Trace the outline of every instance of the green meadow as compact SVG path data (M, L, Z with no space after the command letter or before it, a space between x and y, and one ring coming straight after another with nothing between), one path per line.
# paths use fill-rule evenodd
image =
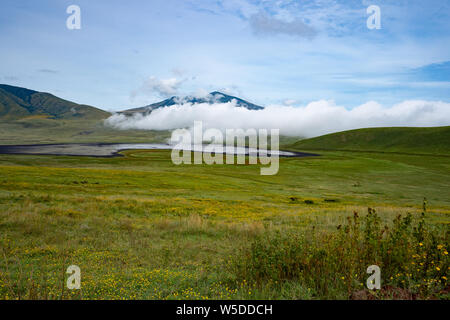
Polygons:
M50 119L44 116L29 116L29 117L16 120L5 120L0 118L0 145L37 144L72 143L151 143L160 142L170 138L170 131L118 130L103 125L103 121L88 119L73 120L57 119Z
M353 151L315 151L321 156L300 158L281 158L279 173L274 176L260 176L260 165L172 165L169 151L130 150L115 158L17 155L0 155L0 298L7 299L448 299L450 196L450 156ZM373 263L381 267L382 290L366 290L367 267ZM68 290L66 268L77 264L81 269L81 290Z

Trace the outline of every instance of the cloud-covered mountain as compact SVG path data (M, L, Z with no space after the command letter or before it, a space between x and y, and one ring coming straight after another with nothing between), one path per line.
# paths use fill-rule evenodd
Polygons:
M157 109L148 114L140 112L131 115L115 114L106 120L106 124L119 129L168 130L192 127L194 121L202 121L204 129L215 128L223 130L240 128L245 129L279 129L282 135L309 137L346 130L371 127L409 127L448 126L450 122L450 103L439 101L409 100L393 105L387 106L371 101L351 109L336 104L332 101L321 100L311 102L304 106L286 106L270 105L260 110L252 110L236 107L235 102L209 104L205 103L192 104L188 103L181 103Z
M203 97L198 97L192 96L182 97L174 96L165 100L142 107L130 109L119 112L120 114L131 115L139 113L146 114L150 114L153 110L165 107L169 107L175 105L192 104L190 105L201 104L208 104L215 105L213 104L233 103L237 107L243 107L249 110L261 110L265 108L246 101L237 97L228 95L217 91L214 91Z

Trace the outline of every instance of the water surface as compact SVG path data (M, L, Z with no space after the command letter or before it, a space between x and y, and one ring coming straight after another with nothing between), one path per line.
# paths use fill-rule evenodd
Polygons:
M120 156L119 152L125 150L150 150L154 149L167 150L172 150L174 146L167 144L150 143L132 144L86 143L81 144L56 144L12 145L6 145L0 146L0 153L7 154L63 155L78 156L84 156L107 157ZM243 154L252 156L262 155L278 155L281 157L292 157L313 156L313 154L285 151L280 151L260 150L252 148L245 148L239 147L233 148L223 147L223 151L217 153L232 154L238 155ZM185 145L177 149L197 151L201 152L207 145Z

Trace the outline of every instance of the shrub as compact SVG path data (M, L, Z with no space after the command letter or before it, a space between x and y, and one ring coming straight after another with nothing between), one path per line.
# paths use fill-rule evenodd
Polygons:
M381 269L382 285L405 289L419 297L424 298L436 295L448 285L449 260L448 255L449 242L447 230L438 229L430 230L425 220L425 209L416 223L410 213L405 216L398 215L393 221L391 227L384 225L374 209L369 208L367 214L361 218L357 212L347 219L346 224L338 226L336 232L325 232L317 235L313 232L302 236L295 233L265 232L254 239L250 246L243 248L240 253L230 264L233 273L238 281L245 279L261 287L282 282L300 282L314 293L317 298L348 298L357 290L364 289L366 279L370 276L366 272L368 265L378 265Z

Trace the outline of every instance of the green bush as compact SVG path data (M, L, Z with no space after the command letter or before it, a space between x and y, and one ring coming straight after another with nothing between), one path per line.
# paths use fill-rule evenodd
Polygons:
M389 226L384 225L374 209L369 208L367 213L363 218L356 212L342 225L338 225L336 232L324 232L317 234L313 231L309 234L301 236L295 233L267 232L256 237L250 245L242 249L240 253L231 263L231 270L237 281L247 280L258 286L276 285L285 282L299 282L311 290L317 298L349 298L354 292L365 288L366 280L369 276L366 272L368 266L377 264L380 268L383 288L393 287L400 288L417 297L424 298L439 295L442 290L448 287L448 276L449 264L448 251L449 246L448 227L430 230L425 221L425 210L419 218L414 219L410 213L405 216L398 215Z

